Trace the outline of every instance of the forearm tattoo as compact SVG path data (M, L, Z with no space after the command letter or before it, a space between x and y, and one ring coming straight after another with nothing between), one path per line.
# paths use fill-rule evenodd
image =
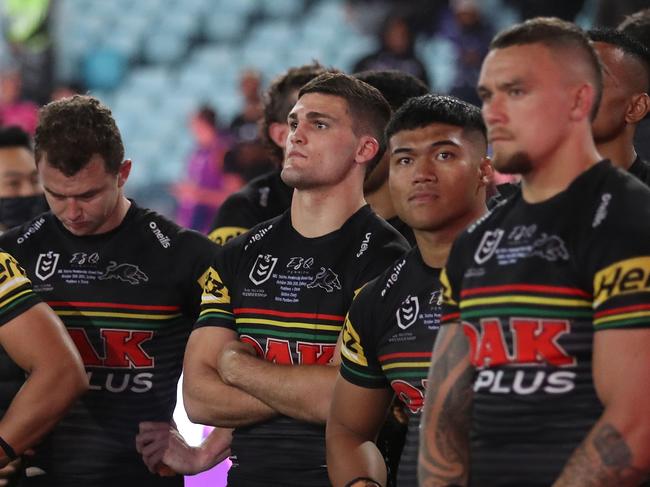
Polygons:
M571 457L560 477L553 487L596 487L615 486L619 487L636 486L646 478L648 474L633 466L633 454L624 438L614 426L609 423L605 423L597 426L590 436L580 446Z
M467 484L469 453L469 432L473 391L471 385L473 370L469 361L469 345L460 325L452 325L441 328L436 345L429 373L423 420L421 428L418 474L420 487L463 485Z

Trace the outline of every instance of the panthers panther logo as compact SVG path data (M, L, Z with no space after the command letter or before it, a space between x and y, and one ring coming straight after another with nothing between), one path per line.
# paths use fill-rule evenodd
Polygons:
M341 285L337 274L333 272L330 268L325 269L324 267L321 267L320 270L315 277L314 280L307 284L306 288L310 288L320 287L324 289L329 293L334 291L334 289L341 290Z
M542 237L533 243L531 254L541 257L552 262L559 260L569 260L569 254L562 240L556 236L549 236L546 234L542 234Z
M99 278L100 280L117 279L135 285L139 284L141 282L148 282L148 276L135 265L127 263L118 264L114 261L110 261L109 265L104 272Z

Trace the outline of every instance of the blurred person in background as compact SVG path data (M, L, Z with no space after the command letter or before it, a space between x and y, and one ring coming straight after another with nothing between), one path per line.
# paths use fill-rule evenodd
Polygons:
M648 94L650 86L650 53L645 47L622 32L614 30L591 30L588 34L599 57L603 68L603 94L597 115L592 125L592 131L598 152L616 166L633 174L650 187L650 165L637 154L634 144L634 137L638 125L650 111L650 98Z
M625 17L617 28L644 45L650 51L650 8L646 8ZM638 124L634 140L634 144L639 156L646 160L650 160L650 115L646 115L645 119Z
M30 140L29 135L18 127L12 127L0 128L0 232L26 222L48 209L47 205L39 179Z
M260 136L259 123L263 115L263 106L261 96L261 77L258 71L251 69L244 69L241 74L239 85L240 93L243 104L241 112L235 116L230 126L230 130L234 137L234 143L231 149L225 154L224 171L238 175L247 182L267 172L273 168L274 164L268 153Z
M197 144L188 162L185 179L172 188L177 201L177 210L176 221L179 225L205 233L209 230L209 226L215 216L217 210L226 197L241 186L241 181L235 174L224 174L224 157L231 144L231 140L218 129L216 112L210 106L202 106L191 116L190 127Z
M376 51L358 60L354 66L353 72L372 70L396 70L408 73L420 79L425 85L430 86L429 76L425 64L415 55L415 36L406 18L398 15L389 15L385 20L379 36L380 48Z
M289 131L287 116L296 102L299 89L310 80L327 71L325 67L316 62L302 66L290 68L271 83L264 97L264 107L260 131L265 148L275 167L271 171L252 180L241 189L227 198L219 209L211 227L209 238L220 245L251 228L257 224L279 215L290 208L292 189L281 180L280 174L284 158L284 149Z
M4 0L0 5L0 17L3 23L5 37L19 68L23 83L22 94L25 98L38 104L46 103L52 88L54 69L54 58L52 37L50 33L50 22L55 0Z
M26 132L31 136L34 134L38 119L38 106L33 102L23 98L22 93L22 76L19 70L14 64L0 69L0 126L17 126Z
M236 142L245 141L254 141L259 139L259 129L258 124L263 115L263 109L261 89L261 76L258 71L251 69L246 69L241 74L239 84L241 96L243 100L243 109L233 119L230 125L230 132L234 137Z
M450 90L450 94L476 105L480 104L475 87L480 72L481 64L488 51L488 47L494 32L488 21L483 17L478 0L450 0L450 7L441 18L437 34L448 41L453 45L457 61L454 80Z

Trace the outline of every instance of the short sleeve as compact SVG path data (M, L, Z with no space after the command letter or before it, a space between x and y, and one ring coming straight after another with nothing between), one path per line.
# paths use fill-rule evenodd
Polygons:
M342 334L341 358L342 362L340 372L347 381L358 386L368 388L378 388L389 387L377 358L376 348L378 337L376 332L380 325L373 312L376 300L372 300L372 291L373 287L371 283L360 291L353 303L346 317Z
M19 264L15 258L6 252L0 250L0 325L4 325L14 318L20 315L41 301L33 290L31 282L27 276L25 271Z

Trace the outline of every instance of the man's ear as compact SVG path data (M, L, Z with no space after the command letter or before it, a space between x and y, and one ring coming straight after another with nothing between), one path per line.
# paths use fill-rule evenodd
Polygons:
M123 161L118 170L118 187L122 187L128 179L132 166L132 162L129 158Z
M268 134L270 138L275 144L284 149L286 146L286 141L289 131L289 127L287 123L274 122L269 125L268 130Z
M595 89L590 83L584 83L575 91L570 112L569 111L571 120L577 121L585 119L590 119L593 105L595 101Z
M491 163L491 159L487 156L484 156L481 161L479 165L479 187L486 186L492 182L494 175L494 170Z
M370 161L376 156L380 149L380 145L379 141L375 138L366 134L365 136L360 137L357 147L357 150L355 156L355 162L363 164Z
M625 121L629 124L636 124L643 120L650 110L650 98L647 93L639 93L632 97L627 109L625 116Z

